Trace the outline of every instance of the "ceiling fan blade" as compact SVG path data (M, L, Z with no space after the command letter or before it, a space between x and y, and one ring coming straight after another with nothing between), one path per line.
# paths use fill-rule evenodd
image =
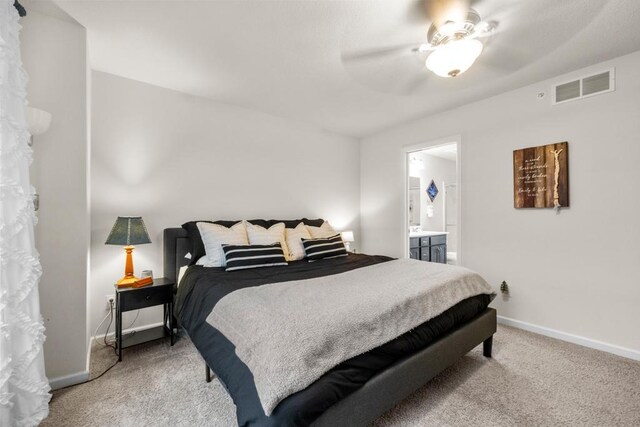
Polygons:
M600 1L594 1L586 3L579 0L565 0L554 4L555 14L544 14L544 5L539 2L524 2L520 8L505 9L495 12L491 19L496 18L501 22L500 26L487 38L482 39L485 49L478 61L487 68L508 73L516 72L555 52L576 35L569 27L562 25L568 16L586 25L597 16L605 3ZM547 38L547 44L538 43L532 46L526 41ZM552 33L556 34L553 39L549 39L547 35ZM566 33L558 36L558 32ZM526 20L521 18L527 16Z
M347 61L370 60L378 59L389 56L407 54L413 54L414 50L418 48L415 43L411 44L402 44L378 48L371 48L348 52L343 52L341 55L343 62Z
M343 60L344 69L360 84L378 92L402 96L415 95L417 90L424 92L422 85L428 77L428 73L424 65L424 60L421 53L408 50L406 54L399 54L382 57L367 57L367 60Z
M430 77L429 73L426 69L422 69L422 71L416 74L404 84L400 88L398 91L398 94L404 96L409 96L423 94L425 86L428 82Z

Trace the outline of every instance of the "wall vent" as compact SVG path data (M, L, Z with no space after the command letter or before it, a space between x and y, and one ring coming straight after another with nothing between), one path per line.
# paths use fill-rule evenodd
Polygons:
M615 90L615 69L613 68L606 71L560 84L554 86L553 91L555 96L553 104L558 104L570 101L581 99L588 97L613 91Z

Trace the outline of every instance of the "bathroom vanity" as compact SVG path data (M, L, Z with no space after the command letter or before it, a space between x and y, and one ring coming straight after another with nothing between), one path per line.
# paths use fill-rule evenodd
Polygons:
M409 234L410 248L410 258L419 260L447 264L447 232L419 231L417 232L412 232Z

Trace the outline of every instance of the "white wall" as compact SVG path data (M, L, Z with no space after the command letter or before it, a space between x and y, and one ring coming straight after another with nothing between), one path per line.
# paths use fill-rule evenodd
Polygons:
M46 336L44 351L47 376L51 379L86 372L87 344L86 290L89 225L87 186L87 78L86 33L84 28L75 23L44 15L30 9L27 16L21 19L21 49L24 66L29 75L28 98L30 105L52 113L53 119L50 129L44 134L35 137L32 169L33 183L40 195L39 222L35 229L36 246L40 253L43 272L39 287L42 314L45 320ZM61 384L54 380L53 387Z
M443 212L444 200L444 192L443 181L447 183L456 183L456 162L424 153L416 153L423 161L424 169L420 171L421 185L420 193L421 209L421 226L423 230L434 231L445 231L445 224ZM431 202L428 197L427 190L431 182L433 179L438 189L438 194L433 202L434 214L431 218L428 217L426 208ZM449 250L454 250L452 246L453 242L448 242L449 246ZM455 219L455 212L451 212L451 213Z
M134 267L137 275L142 269L153 269L156 276L162 273L162 232L164 228L180 226L185 221L196 219L216 219L324 217L338 229L352 229L359 235L359 144L356 140L323 132L305 125L262 113L222 104L99 72L94 72L92 97L91 226L91 249L90 310L92 331L104 314L104 296L113 292L112 284L123 275L124 255L121 247L103 245L117 215L142 215L154 243L137 247L134 253ZM136 327L161 321L161 311L154 308L141 312Z
M435 116L421 119L364 140L361 146L361 222L364 252L403 256L403 176L401 147L461 134L462 193L460 197L462 213L462 264L478 271L495 287L504 279L511 285L511 297L507 302L498 297L494 303L500 315L640 351L639 323L640 277L640 230L638 219L640 200L637 196L637 184L640 180L640 99L640 51L560 78L536 84ZM513 208L512 153L514 149L551 143L569 140L570 207L556 214L551 210L517 210ZM541 100L535 96L540 90L549 93L551 84L612 66L616 66L616 92L551 107L549 96Z

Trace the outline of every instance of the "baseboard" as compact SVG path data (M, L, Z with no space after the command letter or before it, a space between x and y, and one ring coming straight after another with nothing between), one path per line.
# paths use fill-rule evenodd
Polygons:
M49 379L49 384L52 390L55 390L69 386L79 384L88 381L90 373L87 369L86 371L71 374L64 376Z
M590 348L610 353L634 360L640 361L640 351L635 350L607 343L568 333L541 326L513 319L498 315L497 318L498 323L557 339Z
M149 329L163 325L162 321L155 323L146 325L138 326L122 330L123 336L131 332L137 331L141 331ZM91 337L92 343L94 339L95 340L100 340L104 338L105 334L99 334L99 335ZM115 338L115 331L107 334L107 338Z
M83 383L89 380L90 374L88 369L84 371L50 379L49 380L49 384L52 390L55 390L69 386ZM123 330L123 334L135 331L140 331L162 325L162 322L156 323ZM111 333L106 336L113 339L114 333ZM104 335L100 335L97 339L104 338ZM91 344L89 347L89 356L91 351ZM91 337L91 341L92 343L95 337Z

